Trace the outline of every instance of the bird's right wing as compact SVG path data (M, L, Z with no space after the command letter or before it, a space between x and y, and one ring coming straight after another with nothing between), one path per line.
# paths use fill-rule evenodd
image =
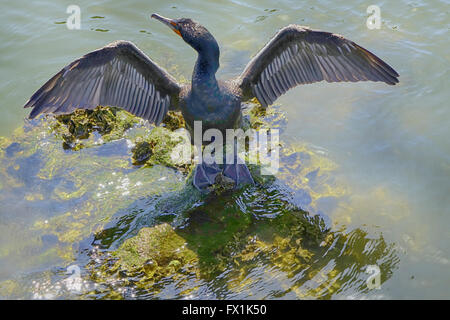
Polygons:
M324 80L328 82L357 81L382 81L391 85L398 83L397 72L375 55L353 42L339 35L311 29L297 25L290 25L280 30L269 42L248 64L243 72L237 80L242 91L243 99L250 99L255 96L263 106L267 107L288 90L298 85L317 82Z
M59 114L70 113L77 109L93 109L100 105L120 107L129 112L157 124L161 123L168 110L176 108L179 102L180 85L165 71L157 65L131 42L123 41L117 41L90 53L76 60L64 68L40 88L24 106L33 108L29 117L33 118L42 113L52 113Z

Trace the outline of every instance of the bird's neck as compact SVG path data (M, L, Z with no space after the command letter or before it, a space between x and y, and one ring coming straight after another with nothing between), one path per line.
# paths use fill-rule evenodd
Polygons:
M216 79L215 74L219 66L219 56L218 52L202 52L200 51L195 65L192 77L192 90L199 93L202 92L208 93L218 88L217 80Z

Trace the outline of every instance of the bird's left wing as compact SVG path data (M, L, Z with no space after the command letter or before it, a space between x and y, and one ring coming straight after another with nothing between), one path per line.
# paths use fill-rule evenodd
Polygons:
M176 108L179 102L179 93L181 89L178 83L165 71L156 64L132 43L127 41L116 41L100 49L89 53L66 66L39 89L24 106L33 108L29 117L33 118L42 113L52 113L59 114L70 113L77 109L94 109L99 105L119 107L137 116L141 117L157 124L161 123L168 110Z
M398 83L398 73L375 55L353 42L341 36L327 32L312 30L306 27L291 25L280 30L269 42L248 64L238 79L238 84L241 88L244 101L256 97L263 106L267 107L288 90L298 85L322 81L333 82L348 81L352 82L361 81L382 81L391 85Z

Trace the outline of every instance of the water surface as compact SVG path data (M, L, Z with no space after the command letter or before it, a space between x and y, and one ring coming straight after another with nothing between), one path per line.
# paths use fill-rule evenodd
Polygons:
M448 298L450 281L449 210L450 173L449 110L449 1L378 1L382 18L381 30L370 30L366 27L367 1L194 1L181 3L157 1L78 1L81 11L81 30L68 30L65 25L67 2L44 1L15 1L4 5L0 15L0 55L2 116L0 120L1 152L0 199L0 297L63 297L192 298ZM326 251L318 243L305 247L315 254L312 260L300 262L280 262L274 254L265 253L239 264L226 260L224 270L219 262L210 262L216 273L184 276L182 285L170 278L140 289L123 279L115 284L108 278L97 281L89 273L96 260L94 250L112 251L144 227L152 227L167 220L200 258L211 254L211 248L196 248L201 232L195 227L189 228L189 220L215 231L219 222L198 222L189 208L192 203L182 197L185 175L167 167L143 168L131 164L128 140L152 129L144 125L124 135L79 151L65 151L51 129L52 119L23 124L28 111L21 108L31 94L66 64L85 53L118 39L130 40L179 79L189 79L195 59L194 51L160 23L148 19L153 11L171 17L190 17L204 24L217 39L221 47L220 78L236 77L249 60L280 27L294 23L341 34L370 50L394 67L400 75L400 84L393 86L377 83L322 83L298 87L276 101L277 118L265 120L282 128L281 140L285 146L280 172L269 189L253 189L211 201L195 202L203 216L214 214L216 208L231 208L222 212L246 221L234 230L243 246L247 236L265 239L265 228L282 238L296 238L283 228L275 230L270 219L295 216L299 208L322 218L336 241ZM88 289L79 294L55 289L66 277L66 267L79 264ZM369 290L365 285L367 265L379 265L382 273L381 290ZM101 231L111 229L128 229L104 240ZM163 211L159 206L165 199L174 199ZM223 243L233 243L225 234ZM92 293L96 281L100 289ZM231 250L240 254L242 247Z

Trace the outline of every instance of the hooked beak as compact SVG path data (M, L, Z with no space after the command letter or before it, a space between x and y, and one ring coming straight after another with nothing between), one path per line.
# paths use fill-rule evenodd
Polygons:
M178 28L178 24L173 20L162 16L157 14L152 14L151 17L152 18L156 19L168 26L176 33L181 37L181 34Z

